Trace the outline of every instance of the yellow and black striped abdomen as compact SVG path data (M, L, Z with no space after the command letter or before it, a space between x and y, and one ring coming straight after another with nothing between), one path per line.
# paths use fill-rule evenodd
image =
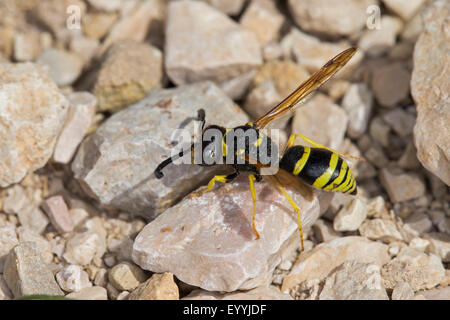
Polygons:
M355 195L357 191L356 181L346 161L334 153L325 149L316 148L312 148L304 146L294 146L287 149L280 161L280 168L285 170L296 176L304 182L316 188L334 192L340 192Z

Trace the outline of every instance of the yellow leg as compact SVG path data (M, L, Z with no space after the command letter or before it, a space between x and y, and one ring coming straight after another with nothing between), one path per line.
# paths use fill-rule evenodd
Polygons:
M354 159L354 160L365 161L365 159L351 155L342 153L338 151L325 146L314 141L300 134L291 134L291 135L286 146L286 149L291 147L295 144L295 140L298 138L302 139L308 143L312 146L318 148L322 148L335 153L343 157Z
M300 236L301 246L301 251L304 251L303 234L301 220L299 207L296 204L290 197L281 185L277 186L294 209L296 211L298 219L298 227Z
M254 182L256 179L254 175L253 174L249 174L249 178L251 194L253 202L253 207L252 226L253 230L259 240L260 236L256 229L255 222L256 204L256 199L257 201L255 188L254 183Z
M191 193L190 196L191 198L198 197L202 195L207 192L211 191L214 187L215 186L215 182L217 181L225 183L227 182L227 176L225 175L217 175L212 178L208 184L208 187L196 193Z

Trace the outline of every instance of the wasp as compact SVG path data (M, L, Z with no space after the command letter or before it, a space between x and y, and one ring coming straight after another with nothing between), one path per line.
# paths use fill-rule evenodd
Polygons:
M219 159L228 160L226 164L231 164L233 172L226 175L217 175L212 178L205 189L197 193L192 193L191 197L199 196L213 189L216 182L227 183L231 182L242 172L247 172L253 204L252 228L258 240L260 236L255 226L256 203L257 199L254 184L263 178L278 190L286 198L297 214L301 246L303 251L303 234L299 208L285 190L283 186L293 186L308 200L312 200L312 192L310 187L332 192L340 192L353 195L357 194L357 186L356 181L345 158L360 160L364 159L339 152L316 142L300 134L294 133L290 136L281 157L278 162L278 171L271 175L261 175L261 169L270 166L263 162L261 156L263 149L269 157L273 154L278 154L277 146L268 135L261 132L270 122L291 112L345 65L356 52L356 48L349 48L336 56L329 61L281 102L257 120L235 128L225 128L215 125L210 125L205 128L205 113L203 109L198 110L197 120L201 122L202 139L209 130L215 130L221 133L221 139L204 139L200 142L192 144L188 149L184 150L160 163L154 172L156 177L160 180L164 175L162 171L167 165L191 151L191 159L193 164L195 151L199 149L205 160L212 159L219 155ZM304 139L311 147L295 145L296 138ZM237 140L242 136L249 137L244 144L237 148ZM196 163L204 166L217 165L217 160L207 163ZM241 132L240 136L235 134L230 139L230 132Z

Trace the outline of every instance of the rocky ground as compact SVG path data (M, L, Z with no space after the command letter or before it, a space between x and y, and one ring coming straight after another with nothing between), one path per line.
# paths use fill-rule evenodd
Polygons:
M450 282L450 66L450 2L443 0L287 0L226 0L182 1L148 0L4 0L0 4L0 300L35 294L61 295L81 299L450 299ZM284 198L264 182L257 184L258 201L256 224L262 239L256 240L251 228L252 202L246 176L195 199L186 196L224 168L181 165L168 167L164 178L158 181L152 171L172 151L174 130L204 107L208 122L233 128L263 114L337 53L354 44L360 49L351 62L288 120L278 124L284 142L291 132L301 133L325 145L368 160L351 164L360 188L356 197L315 191L312 202L290 189L291 195L300 207L305 234L305 251L300 254L296 218Z

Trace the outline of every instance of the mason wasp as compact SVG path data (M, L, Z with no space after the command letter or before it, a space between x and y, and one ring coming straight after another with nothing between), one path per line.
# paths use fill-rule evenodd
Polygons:
M216 159L218 154L220 159L233 160L225 162L234 167L234 172L227 175L217 175L211 179L207 187L198 193L191 194L191 197L199 196L213 189L216 182L228 183L232 181L242 172L248 172L250 188L253 204L252 229L259 240L259 234L255 227L256 197L254 182L259 182L263 178L284 195L297 214L299 232L303 251L303 234L299 208L285 190L283 186L293 186L307 200L312 200L312 191L308 186L327 191L347 193L353 195L357 194L357 185L353 174L344 158L363 159L339 152L318 143L300 134L293 133L289 138L284 151L278 162L279 171L271 175L261 175L261 170L270 166L262 160L262 150L268 155L278 154L277 146L270 137L261 132L270 122L291 112L324 83L344 66L356 52L356 48L349 48L333 58L275 107L257 120L235 128L225 128L215 125L210 125L204 128L206 115L203 109L198 110L197 120L201 122L202 134L202 140L186 149L160 163L154 172L156 177L160 179L164 176L162 171L167 165L191 151L191 162L195 163L194 159L195 151L200 149L204 160ZM220 131L221 137L220 141L204 139L208 130ZM238 146L238 136L234 136L229 140L230 132L242 132L241 137L253 137L245 140L245 144ZM302 139L313 147L294 145L297 138ZM219 164L215 161L208 163L198 163L199 165L208 166Z

